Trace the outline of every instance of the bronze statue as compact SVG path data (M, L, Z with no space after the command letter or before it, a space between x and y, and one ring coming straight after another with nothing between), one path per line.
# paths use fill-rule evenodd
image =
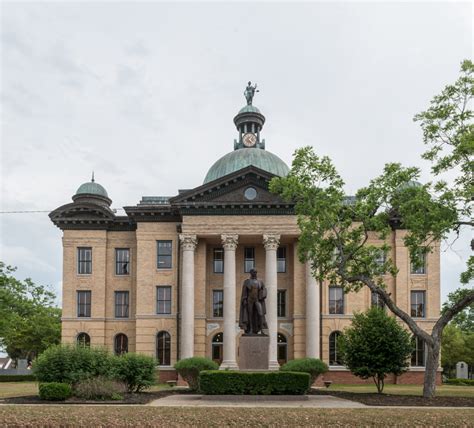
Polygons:
M245 280L242 289L241 303L240 308L239 325L245 332L245 334L263 334L262 329L268 328L265 318L266 311L265 300L267 296L267 290L263 282L263 281L257 279L257 271L253 268L250 272L250 278Z
M255 92L259 92L259 90L257 90L257 84L254 85L256 86L251 86L251 82L249 81L247 86L244 92L244 95L247 101L247 105L252 105L253 98L255 94Z

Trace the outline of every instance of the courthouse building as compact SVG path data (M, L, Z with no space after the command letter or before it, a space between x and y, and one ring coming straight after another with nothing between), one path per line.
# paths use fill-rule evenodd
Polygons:
M117 215L111 207L112 200L104 187L93 180L80 186L72 198L73 202L62 206L50 213L52 222L63 231L63 303L62 342L107 346L116 353L137 352L156 357L163 379L175 376L172 366L179 359L194 356L206 356L220 363L223 368L237 368L239 363L239 338L242 332L237 325L242 284L252 268L256 268L268 291L266 302L269 340L269 367L274 368L288 360L307 356L321 358L331 367L325 378L341 382L358 382L341 364L336 337L350 324L354 312L365 310L380 303L366 287L357 293L345 294L337 284L319 283L312 277L309 267L298 260L297 249L299 232L293 206L267 190L273 176L284 176L290 170L285 162L267 150L262 134L265 117L250 101L233 119L238 132L232 150L214 163L201 183L189 183L197 187L178 191L176 196L143 196L138 204L124 207L125 215ZM394 226L389 241L392 248L391 256L400 271L395 278L386 275L388 290L398 306L415 317L419 325L429 332L439 315L440 301L440 258L438 245L426 258L423 266L412 270L408 251L403 242L405 231ZM419 340L412 358L410 370L399 378L397 382L422 382L426 350ZM373 236L372 244L383 244Z

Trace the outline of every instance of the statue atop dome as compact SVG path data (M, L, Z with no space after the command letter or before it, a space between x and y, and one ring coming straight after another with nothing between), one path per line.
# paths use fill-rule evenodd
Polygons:
M244 95L247 101L247 105L252 105L253 98L255 94L255 92L259 92L258 88L257 90L257 84L256 84L253 86L251 85L251 81L249 81L247 86L244 92Z

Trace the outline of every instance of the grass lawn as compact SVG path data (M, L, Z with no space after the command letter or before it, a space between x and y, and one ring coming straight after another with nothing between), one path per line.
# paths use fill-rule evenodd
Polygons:
M459 397L474 397L474 386L445 385L436 387L436 396ZM386 384L384 390L384 394L405 395L422 395L423 385L400 385ZM376 393L377 391L375 385L358 385L334 384L328 388L328 391L340 391L358 393Z
M147 426L170 427L195 426L217 427L230 426L246 427L253 426L265 427L276 426L422 426L464 427L473 426L474 410L404 409L402 413L399 409L357 409L314 409L262 408L189 408L175 407L165 408L128 406L130 407L106 406L85 407L81 406L0 406L0 425L7 426L56 426L60 425L103 426Z
M19 396L38 395L38 386L37 382L0 382L0 398L15 397Z

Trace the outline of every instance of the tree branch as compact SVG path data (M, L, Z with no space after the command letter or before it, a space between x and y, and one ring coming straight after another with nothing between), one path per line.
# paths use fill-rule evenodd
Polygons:
M473 290L465 296L460 300L447 309L444 313L438 320L433 328L433 336L436 335L437 337L441 334L443 329L452 319L456 315L468 306L474 302L474 290Z

